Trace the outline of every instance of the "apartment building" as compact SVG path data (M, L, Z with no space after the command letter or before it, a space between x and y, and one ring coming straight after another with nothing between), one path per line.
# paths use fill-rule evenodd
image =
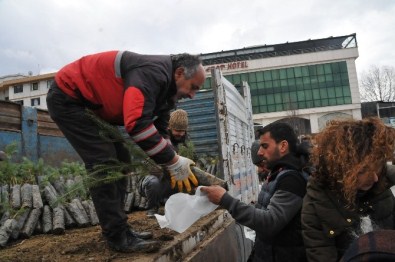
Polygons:
M54 80L55 73L50 73L41 75L31 76L18 77L11 79L7 79L0 83L0 94L3 94L3 98L0 97L0 99L7 100L18 103L22 105L35 107L41 109L47 109L46 100L46 95L50 86Z

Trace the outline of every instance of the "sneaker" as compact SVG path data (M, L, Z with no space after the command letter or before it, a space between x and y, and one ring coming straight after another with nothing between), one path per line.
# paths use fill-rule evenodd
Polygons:
M158 214L158 208L156 207L149 209L146 214L146 216L151 218L155 217L155 214Z
M146 241L142 239L135 237L130 230L126 230L128 231L122 233L120 237L115 239L108 239L107 241L109 248L117 252L129 253L134 252L144 252L149 253L157 251L160 247L159 242L155 241Z

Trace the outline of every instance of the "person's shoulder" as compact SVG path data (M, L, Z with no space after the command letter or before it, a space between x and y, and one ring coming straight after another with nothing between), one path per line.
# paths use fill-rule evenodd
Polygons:
M287 172L282 174L278 181L277 190L281 190L290 192L302 197L305 195L306 191L306 180L303 176L301 171L295 170L288 170Z
M279 179L278 177L278 182L286 180L290 180L303 182L304 186L306 183L308 178L308 174L304 173L303 171L292 169L284 169L278 173Z
M387 164L386 167L386 176L390 181L394 186L395 184L395 165L389 164Z

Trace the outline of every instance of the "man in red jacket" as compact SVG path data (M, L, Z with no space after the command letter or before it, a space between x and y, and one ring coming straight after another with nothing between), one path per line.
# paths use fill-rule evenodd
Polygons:
M165 165L169 171L172 187L177 184L179 189L191 190L190 182L197 186L197 181L190 169L190 165L194 164L192 160L179 156L163 136L167 131L170 110L174 108L177 101L183 98L193 98L198 90L204 83L206 76L200 58L186 53L177 55L143 55L127 51L111 51L85 56L65 66L56 74L54 83L49 90L47 97L47 105L51 117L80 156L84 162L88 173L97 165L110 164L116 161L127 163L131 162L129 151L124 147L122 143L109 141L103 138L99 128L86 113L86 108L90 109L103 120L114 125L123 125L135 143L143 149L156 163ZM89 188L98 215L103 235L106 239L110 248L117 251L124 252L146 251L150 252L158 248L156 241L144 241L150 235L133 232L127 222L127 217L123 209L123 203L126 191L126 183L123 179L110 183L103 184ZM102 177L107 174L103 171Z

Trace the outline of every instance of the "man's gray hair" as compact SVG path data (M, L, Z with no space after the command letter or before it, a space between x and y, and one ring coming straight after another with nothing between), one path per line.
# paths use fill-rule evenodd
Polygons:
M184 69L185 78L188 79L192 78L198 70L199 69L199 65L203 63L202 62L201 58L197 55L192 55L187 53L183 53L181 54L171 55L171 58L173 66L173 70L175 70L180 67L183 67Z

